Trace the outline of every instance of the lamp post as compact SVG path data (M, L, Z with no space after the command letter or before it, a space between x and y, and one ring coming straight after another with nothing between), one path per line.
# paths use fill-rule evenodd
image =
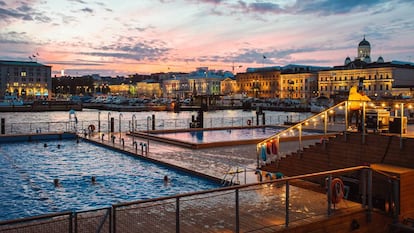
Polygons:
M119 115L119 140L121 144L121 120L123 115L121 112Z

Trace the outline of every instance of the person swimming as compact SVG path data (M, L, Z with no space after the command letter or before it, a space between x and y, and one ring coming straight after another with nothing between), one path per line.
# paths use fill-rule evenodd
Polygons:
M54 183L55 188L56 187L60 187L60 184L59 179L55 178L53 181Z
M169 179L167 175L165 175L163 181L164 179L164 185L167 185L169 181Z
M96 177L94 176L91 177L91 182L92 184L96 184Z

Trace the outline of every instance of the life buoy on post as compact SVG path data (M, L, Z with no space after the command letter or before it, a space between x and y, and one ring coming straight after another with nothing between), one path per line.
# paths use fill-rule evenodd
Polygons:
M96 128L95 127L93 124L91 124L88 126L88 130L91 132L94 132Z
M331 185L332 197L332 203L335 204L339 203L343 198L344 196L344 185L341 179L339 178L334 178L332 181Z
M252 122L250 119L248 120L247 121L247 125L249 125L250 126Z

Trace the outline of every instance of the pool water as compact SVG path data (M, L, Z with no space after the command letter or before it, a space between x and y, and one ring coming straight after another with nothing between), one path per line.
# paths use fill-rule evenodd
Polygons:
M265 139L276 134L286 128L270 127L265 127L261 128L239 128L235 129L215 130L201 130L181 132L155 133L155 136L170 139L183 141L189 143L196 143L200 144L203 143L207 143L227 141L235 141L257 139ZM310 133L304 131L303 134L306 135ZM292 134L288 136L295 136L295 134Z
M73 140L57 140L52 141L0 144L0 220L6 220L43 214L65 211L75 211L107 207L113 204L121 202L153 198L201 190L206 190L219 187L217 183L149 162L85 142L78 143ZM55 187L53 179L59 179L60 187ZM170 181L166 184L163 179L166 174ZM91 181L92 176L96 177L96 184Z

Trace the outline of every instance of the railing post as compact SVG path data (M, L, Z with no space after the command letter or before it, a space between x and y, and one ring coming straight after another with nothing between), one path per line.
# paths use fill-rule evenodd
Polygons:
M113 227L112 229L113 223L113 207L111 207L113 206L109 207L108 212L109 210L109 223L108 225L109 229L108 229L110 233L114 231L112 231Z
M349 118L348 113L348 101L345 101L344 113L345 115L345 131L347 131L349 126L348 121L348 116Z
M372 216L373 203L372 200L372 170L370 169L368 169L367 173L367 179L368 203L368 210L367 221L370 222L371 222Z
M366 199L367 195L367 169L363 169L362 171L361 169L361 179L362 185L361 183L362 189L362 198L361 196L362 202L362 208L366 208L367 203Z
M361 125L362 127L361 126L362 132L362 144L365 144L366 139L365 124L366 107L366 103L364 100L363 104Z
M393 220L394 222L398 222L398 218L400 211L400 207L399 192L400 188L399 181L398 179L392 179L393 189L394 209L393 207Z
M177 197L176 200L176 233L179 233L180 231L180 206L179 197Z
M330 216L332 212L332 191L331 187L332 183L332 175L330 175L328 176L327 189L327 193L328 199L327 197L328 204L327 202L328 206L327 204L328 207L328 211L327 209L328 216Z
M102 132L101 131L101 122L100 117L101 113L99 110L98 115L98 133Z
M114 208L113 204L111 209L112 211L112 221L113 219L112 224L112 232L115 233L116 233L116 208Z
M403 149L403 138L404 122L404 105L405 104L401 103L401 114L400 112L401 120L400 135L400 149Z
M236 214L235 212L236 222L236 227L235 232L238 233L240 232L240 221L239 217L240 219L239 212L239 190L238 187L235 191L235 201L236 207L235 205Z
M289 182L290 181L286 180L285 187L286 185L285 190L286 188L285 193L285 197L286 195L285 200L286 200L285 203L285 227L288 227L289 223L289 199L290 201L289 197L290 187Z
M75 233L79 232L77 230L77 213L75 212L71 212L71 214L69 216L69 227L68 232L70 233L74 232ZM74 224L74 228L73 226Z
M328 120L328 111L325 110L324 115L324 135L326 138L327 134Z
M302 125L299 125L298 128L299 133L298 131L299 140L299 150L302 150Z

